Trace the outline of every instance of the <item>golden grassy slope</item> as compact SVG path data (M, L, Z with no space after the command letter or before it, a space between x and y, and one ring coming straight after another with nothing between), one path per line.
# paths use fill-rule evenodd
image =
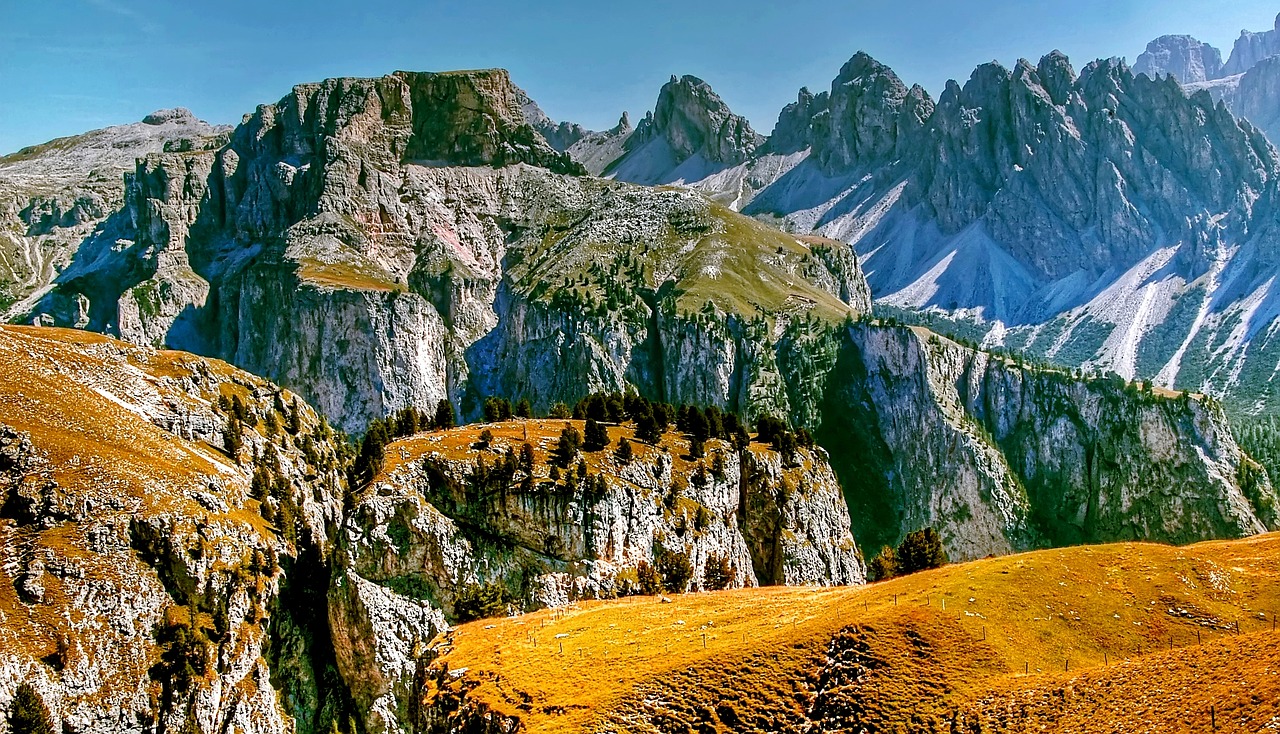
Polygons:
M435 666L465 673L426 693L428 701L469 688L468 698L481 708L522 719L530 732L605 731L800 731L811 716L823 718L823 730L951 731L953 721L965 731L1094 731L1203 731L1213 704L1221 731L1250 730L1279 713L1273 692L1280 662L1272 651L1274 613L1280 611L1280 534L1238 541L1208 543L1182 548L1135 543L1044 551L957 565L859 589L774 588L679 596L667 604L653 598L581 604L571 609L468 624L437 641L441 654Z

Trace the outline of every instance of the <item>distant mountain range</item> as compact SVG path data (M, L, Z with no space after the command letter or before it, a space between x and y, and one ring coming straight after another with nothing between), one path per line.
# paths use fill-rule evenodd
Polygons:
M1242 34L1226 64L1217 50L1185 35L1154 40L1131 69L1118 59L1091 62L1078 72L1060 52L1007 69L996 63L979 66L964 85L952 81L936 100L863 53L843 66L827 92L800 91L795 102L782 110L770 136L761 136L697 77L673 77L641 124L598 133L577 130L563 148L595 174L638 183L687 185L734 209L798 233L821 235L851 243L860 256L879 309L981 342L1044 360L1224 396L1239 410L1252 413L1271 410L1271 380L1280 365L1280 350L1273 338L1280 305L1273 292L1277 244L1277 155L1267 136L1280 137L1280 31Z

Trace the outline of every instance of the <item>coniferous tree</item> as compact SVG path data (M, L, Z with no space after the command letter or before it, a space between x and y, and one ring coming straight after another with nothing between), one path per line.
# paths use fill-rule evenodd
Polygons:
M243 444L243 436L240 422L236 417L232 416L228 418L227 428L224 432L224 447L229 456L238 461L238 456Z
M693 571L687 554L670 550L664 550L658 557L656 565L657 571L662 580L663 589L669 593L683 593L693 577Z
M557 446L553 454L553 462L561 468L567 469L583 445L583 436L573 425L566 425L562 430Z
M629 439L622 438L617 449L615 451L614 456L617 461L622 464L628 464L634 459L634 450Z
M898 574L898 560L893 547L885 545L868 566L868 576L871 581L880 581L892 578Z
M12 700L8 720L10 731L14 734L53 734L53 726L49 710L31 684L22 683L18 687Z
M521 447L520 462L520 468L525 471L531 473L533 469L535 461L535 455L533 446L526 441Z
M562 402L557 402L552 407L549 413L549 417L555 419L565 419L570 418L572 414L569 408Z
M707 559L703 574L702 589L709 591L717 591L726 589L732 582L735 574L727 556L712 553Z
M908 534L897 548L897 556L899 573L904 574L940 567L948 563L947 557L942 545L940 537L931 526Z
M645 561L640 561L636 568L638 590L641 595L652 596L659 594L662 590L662 580L654 566Z
M606 427L595 419L591 417L588 417L585 424L584 449L589 452L601 451L609 445L610 441Z
M530 401L527 399L521 399L514 409L516 417L528 419L533 417L533 411Z
M442 399L437 405L432 425L433 429L449 429L456 426L456 415L453 404L447 399Z
M387 431L385 422L381 420L376 420L371 423L362 440L360 450L352 467L351 480L352 487L367 485L381 471L385 458L385 446L390 443L391 439Z

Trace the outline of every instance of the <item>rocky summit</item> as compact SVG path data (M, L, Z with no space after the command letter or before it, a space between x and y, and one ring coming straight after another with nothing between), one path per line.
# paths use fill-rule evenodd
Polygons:
M1271 305L1269 278L1280 160L1262 129L1219 104L1215 97L1244 92L1231 106L1270 126L1271 60L1261 60L1227 90L1179 83L1176 77L1199 78L1215 66L1213 52L1182 37L1157 40L1134 71L1117 59L1091 62L1078 71L1060 52L1008 68L995 62L978 67L965 83L950 82L936 99L865 54L854 55L826 90L816 94L805 89L781 111L771 137L744 162L723 161L693 176L667 175L746 214L778 223L792 233L818 234L853 245L880 309L993 346L1021 351L1055 363L1217 395L1249 413L1269 410L1267 380L1276 357ZM624 145L619 158L601 170L619 179L646 168L641 149Z
M1266 411L1274 350L1271 288L1280 160L1265 131L1222 102L1221 55L1186 36L1154 41L1135 71L1116 59L1075 67L1059 52L1011 67L987 63L934 97L867 54L855 54L823 91L800 90L766 138L697 76L672 76L651 113L601 132L554 120L502 70L411 72L301 84L224 129L179 108L0 158L0 302L11 325L0 326L0 701L12 714L1 731L125 732L774 731L929 729L982 732L1052 719L1043 703L1071 698L1047 671L1150 656L1195 632L1258 632L1275 600L1265 534L1278 528L1274 426L1233 431L1226 410ZM1244 42L1224 67L1250 62L1233 89L1270 94L1269 36ZM1263 647L1237 639L1169 662L1190 669ZM1077 682L1108 707L1136 678L1126 672Z

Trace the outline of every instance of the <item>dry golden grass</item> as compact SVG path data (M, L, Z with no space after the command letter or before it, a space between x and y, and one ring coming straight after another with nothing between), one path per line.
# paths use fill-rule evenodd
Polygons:
M621 730L798 730L809 710L874 731L947 731L953 719L986 721L986 731L1040 727L1035 706L1003 720L982 713L1004 701L1070 686L1087 686L1099 692L1042 709L1072 713L1070 731L1164 731L1170 728L1143 728L1141 712L1126 710L1127 690L1155 677L1168 678L1163 695L1149 694L1144 711L1167 708L1169 717L1189 716L1211 698L1239 710L1245 705L1228 689L1233 676L1204 676L1230 663L1254 676L1275 674L1274 656L1259 662L1246 652L1270 644L1274 613L1280 611L1280 536L1271 535L1239 541L1208 543L1182 548L1136 543L1051 550L967 563L860 588L774 588L676 596L669 604L650 598L580 604L570 609L469 624L437 641L442 654L436 665L467 671L449 685L492 711L521 718L530 732ZM834 639L861 678L832 682L817 679ZM1089 724L1087 710L1105 703L1113 720ZM1217 679L1224 690L1203 689Z
M518 454L526 441L534 448L535 476L544 479L547 475L552 452L556 449L561 432L567 426L573 426L581 433L585 432L585 420L539 418L534 419L518 419L492 424L473 424L452 429L423 432L397 441L388 446L384 466L378 479L384 479L401 467L434 452L451 461L475 461L483 455L488 462L496 461L508 448ZM623 437L630 441L637 460L646 460L659 451L670 456L674 473L687 476L701 463L709 467L712 455L716 451L732 452L731 446L716 438L705 443L706 459L694 459L689 456L689 441L673 428L664 434L656 446L636 441L634 425L606 425L611 443L602 451L580 453L592 474L616 470L618 465L613 456ZM480 435L487 429L493 434L493 442L489 448L480 448ZM759 443L752 445L752 451L767 452L769 448ZM802 460L809 461L806 453L801 451Z

